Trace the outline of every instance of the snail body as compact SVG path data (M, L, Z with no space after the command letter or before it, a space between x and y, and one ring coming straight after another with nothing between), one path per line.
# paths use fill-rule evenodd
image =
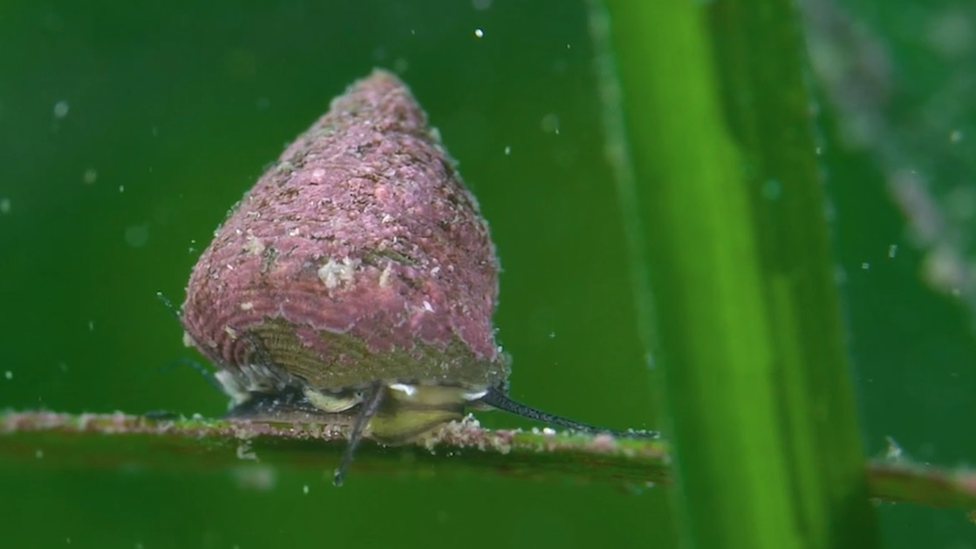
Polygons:
M506 394L511 360L496 343L492 318L498 295L498 262L485 220L424 113L406 86L394 74L378 69L334 99L328 112L293 142L229 213L192 270L181 312L186 341L216 365L215 378L231 401L230 416L258 420L300 419L350 423L352 431L345 459L335 475L337 485L363 432L384 443L411 442L443 423L461 418L468 407L499 407L538 419L589 430L595 428L539 412L510 401Z

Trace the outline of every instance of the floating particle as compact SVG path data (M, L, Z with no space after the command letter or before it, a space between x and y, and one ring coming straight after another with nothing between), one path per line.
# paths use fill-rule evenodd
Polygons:
M902 447L890 436L885 436L887 445L885 453L885 458L889 460L898 460L902 458L904 454Z
M11 200L8 198L2 198L0 201L0 214L9 214L11 210L12 206Z
M68 114L69 110L69 105L67 101L62 100L55 103L53 110L53 114L55 118L64 118Z
M89 168L85 171L82 178L83 183L88 184L94 184L97 179L97 170Z
M149 237L149 228L148 224L142 224L140 225L133 225L126 228L124 236L126 243L133 248L140 248L146 245Z
M546 133L550 133L559 134L559 127L560 121L558 115L550 113L545 115L542 119L540 124L542 131Z
M479 28L475 29L474 34L476 38L481 38L484 36L484 32L482 28Z

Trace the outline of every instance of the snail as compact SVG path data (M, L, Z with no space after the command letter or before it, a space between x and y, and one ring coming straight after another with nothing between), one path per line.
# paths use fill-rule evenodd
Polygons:
M585 432L608 432L623 436L656 436L654 432L616 431L591 426L524 406L507 396L511 358L496 343L492 319L498 295L498 263L493 242L474 196L465 187L452 160L406 85L396 75L378 68L333 100L328 111L284 151L280 158L232 208L192 270L179 315L186 345L195 347L217 367L213 378L230 398L229 417L257 420L303 419L345 423L351 427L348 444L333 479L339 486L364 432L381 443L396 444L417 440L441 425L462 418L466 409L498 409L543 422Z

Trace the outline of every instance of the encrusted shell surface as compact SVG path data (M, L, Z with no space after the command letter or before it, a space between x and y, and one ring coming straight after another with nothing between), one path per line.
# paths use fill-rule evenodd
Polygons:
M222 369L237 376L259 369L283 380L325 390L352 388L376 381L484 387L500 385L508 376L508 358L496 345L491 319L497 298L497 260L489 232L473 196L465 188L452 162L408 88L393 74L378 69L334 99L328 112L294 142L229 213L191 273L182 310L183 324L190 342Z

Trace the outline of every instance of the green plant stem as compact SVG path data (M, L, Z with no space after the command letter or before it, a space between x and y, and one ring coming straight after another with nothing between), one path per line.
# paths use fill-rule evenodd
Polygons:
M119 413L107 415L88 414L74 415L46 412L0 412L0 469L23 471L32 469L142 468L170 473L181 471L231 470L258 465L309 472L331 485L332 473L348 443L348 424L267 423L198 418L158 420ZM640 490L665 480L667 467L667 443L651 438L615 438L608 435L576 435L544 430L489 430L470 420L449 424L420 443L389 447L367 442L358 447L347 483L354 484L360 474L378 473L414 476L481 474L492 471L511 477L609 482Z
M687 546L703 548L779 548L877 547L877 529L866 496L867 488L829 253L808 91L804 83L804 52L791 2L785 0L692 2L607 0L647 245L656 315L658 362L663 368L679 486L677 506Z
M346 443L345 426L247 423L212 419L157 420L119 413L107 415L88 414L76 415L48 412L0 412L0 470L16 473L103 468L131 471L135 468L169 474L184 472L242 472L253 466L269 467L316 476L327 484ZM611 482L635 489L672 483L668 442L650 439L613 440L606 436L482 429L470 422L449 426L426 444L385 448L370 443L362 446L352 471L352 482L361 475L388 474L423 477L494 473L526 479ZM892 502L906 502L939 507L976 508L976 473L968 469L950 470L922 465L901 458L871 461L867 467L871 499Z

